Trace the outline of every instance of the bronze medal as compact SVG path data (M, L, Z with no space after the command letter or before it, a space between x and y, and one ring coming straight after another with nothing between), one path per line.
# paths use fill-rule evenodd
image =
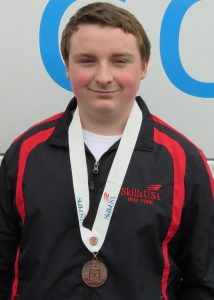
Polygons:
M91 287L98 287L102 286L105 282L106 281L108 272L106 267L105 264L100 261L96 259L93 259L89 261L83 266L82 273L82 278L83 280L86 284L87 285Z

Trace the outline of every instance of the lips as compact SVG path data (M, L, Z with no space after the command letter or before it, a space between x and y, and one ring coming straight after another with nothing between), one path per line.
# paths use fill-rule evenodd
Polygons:
M91 89L89 90L96 93L105 94L112 94L118 92L118 90L111 90L105 91L107 90L101 90Z

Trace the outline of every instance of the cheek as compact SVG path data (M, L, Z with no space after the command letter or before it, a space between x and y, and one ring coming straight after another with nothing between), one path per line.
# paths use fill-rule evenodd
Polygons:
M135 85L141 80L142 73L142 69L135 65L133 65L126 69L124 73L124 70L122 70L119 74L121 83L123 83L130 86Z
M136 89L138 89L141 79L141 73L137 70L130 70L132 71L128 72L127 73L120 76L120 80L119 80L121 85L131 93L136 91Z
M84 70L81 70L73 68L71 72L71 76L70 77L72 86L74 90L77 89L81 88L88 85L90 81L91 77L89 73Z

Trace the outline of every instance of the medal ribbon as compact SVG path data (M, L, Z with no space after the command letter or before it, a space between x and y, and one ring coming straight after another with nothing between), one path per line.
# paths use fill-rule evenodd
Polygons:
M82 241L90 252L94 253L98 252L103 245L114 209L130 160L135 146L142 122L142 113L137 103L135 102L127 122L109 174L107 180L100 202L92 230L87 229L83 225L83 221L89 210L89 199L88 176L86 159L84 143L82 129L80 119L78 105L74 113L73 119L69 127L69 143L70 159L73 183L80 230ZM97 240L97 245L91 245L89 239L96 236Z

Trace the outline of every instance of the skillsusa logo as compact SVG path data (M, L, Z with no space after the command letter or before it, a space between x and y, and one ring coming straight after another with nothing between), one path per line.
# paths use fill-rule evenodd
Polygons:
M105 192L104 195L104 201L108 202L109 200L109 195L110 197L109 193Z
M162 186L163 185L157 184L153 185L149 185L146 189L142 190L134 188L132 188L122 187L121 190L120 195L122 196L126 196L128 201L131 203L139 203L147 205L151 205L154 204L155 201L160 201L161 199L160 194L160 190Z

